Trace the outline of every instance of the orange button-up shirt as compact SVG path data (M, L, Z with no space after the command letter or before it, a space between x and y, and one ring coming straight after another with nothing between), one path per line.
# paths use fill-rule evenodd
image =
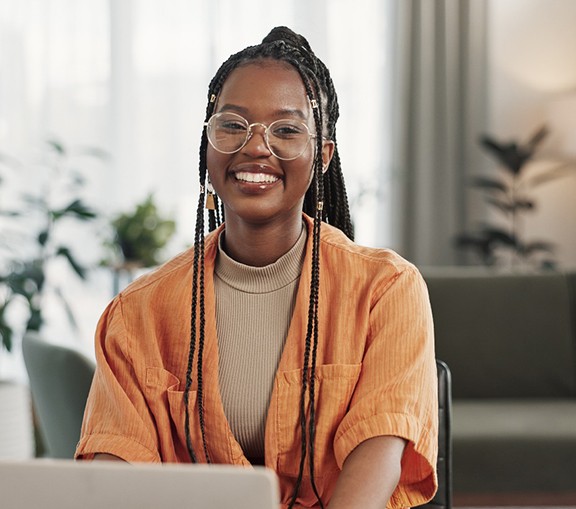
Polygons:
M417 506L432 498L436 488L437 425L437 388L432 319L426 286L415 267L390 250L363 248L349 241L338 229L322 224L320 250L319 333L316 375L316 394L315 483L325 504L329 500L346 456L360 443L375 436L394 435L409 441L402 459L401 479L389 503L390 508ZM100 319L96 334L97 368L87 404L77 458L90 458L96 453L110 453L131 462L190 462L185 442L183 390L189 349L193 252L192 248L134 283L112 301ZM292 321L273 386L265 430L265 464L279 476L282 508L288 505L300 462L299 404L311 274L311 242L309 238ZM213 277L219 229L206 237L205 250L206 332L203 363L205 430L211 462L249 465L226 420L218 388L218 360ZM203 460L194 382L190 396L191 435L196 453ZM305 475L298 500L299 507L313 507L317 500ZM305 217L309 231L313 231L310 218Z

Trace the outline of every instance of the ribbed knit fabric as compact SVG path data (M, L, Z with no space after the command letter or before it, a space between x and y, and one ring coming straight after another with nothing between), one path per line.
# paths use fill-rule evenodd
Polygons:
M298 283L300 276L306 244L306 227L292 249L274 263L264 267L252 267L236 262L227 255L220 245L215 267L216 321L219 351L219 383L224 410L233 434L248 458L264 458L264 437L265 423L274 379L287 335L294 307Z

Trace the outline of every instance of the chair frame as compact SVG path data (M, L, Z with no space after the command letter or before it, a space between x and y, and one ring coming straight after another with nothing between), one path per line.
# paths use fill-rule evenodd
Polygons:
M445 362L437 359L436 361L438 380L439 426L438 439L439 439L437 464L438 490L432 500L425 504L417 507L428 509L452 509L452 503L452 396L452 386L450 369Z

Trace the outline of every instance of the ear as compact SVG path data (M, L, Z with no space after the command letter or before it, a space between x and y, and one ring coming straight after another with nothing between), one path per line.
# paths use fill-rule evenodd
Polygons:
M323 167L323 174L327 171L330 163L333 156L335 147L335 143L331 140L324 140L323 143L322 153Z

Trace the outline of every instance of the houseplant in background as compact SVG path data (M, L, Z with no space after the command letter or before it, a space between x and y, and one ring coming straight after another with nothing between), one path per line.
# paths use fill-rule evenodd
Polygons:
M3 224L0 246L0 349L13 353L25 331L40 331L45 321L44 309L48 298L61 304L72 328L76 327L73 311L67 300L62 282L53 277L51 269L61 261L69 267L71 273L82 279L86 277L86 269L77 259L69 241L71 228L74 223L84 223L94 220L97 216L96 212L87 206L80 197L84 181L81 170L76 170L77 156L103 159L106 155L101 151L91 148L72 150L57 140L48 140L39 162L34 164L34 178L27 180L20 175L19 184L25 188L18 200L13 200L9 208L0 205ZM12 173L13 181L17 180L16 175L27 173L25 164L5 154L0 154L1 165ZM0 405L3 409L7 409L6 395L10 384L5 381L3 385L3 400ZM0 379L10 378L0 372ZM14 416L9 414L8 419L14 421ZM0 456L12 453L4 453L0 449ZM0 417L0 429L2 425L2 413ZM5 429L0 435L9 432Z
M3 291L3 299L0 303L0 331L3 347L11 351L14 328L9 325L7 317L8 308L17 300L26 305L26 312L24 330L40 330L44 321L43 305L48 293L52 293L65 309L71 325L75 326L74 316L61 285L48 278L49 267L57 260L64 260L74 274L84 280L86 276L86 269L77 260L71 247L67 244L65 236L58 235L64 224L72 220L83 223L95 219L97 215L95 211L86 205L79 196L84 180L81 174L69 161L73 154L63 144L55 140L48 140L47 151L40 169L45 172L45 185L40 187L34 192L26 191L22 196L21 202L17 208L3 212L15 222L10 233L12 242L4 243L10 245L10 255L3 260L0 281ZM92 157L104 157L94 149L87 150L83 153ZM14 245L17 241L18 249Z
M130 280L135 270L155 266L162 262L162 251L173 236L176 226L175 221L162 215L155 202L153 194L149 194L142 202L136 204L133 210L117 214L111 219L110 224L111 233L104 243L109 255L103 260L102 265L111 267L114 272L114 293L118 292L120 284L119 280L122 274L128 275Z
M564 175L569 165L562 165L531 175L526 170L541 144L548 134L548 129L543 125L524 143L512 142L500 142L487 135L483 135L480 140L481 145L498 163L499 175L489 176L474 176L470 184L481 191L486 202L495 213L501 217L501 221L492 224L482 223L476 230L458 235L456 239L456 246L462 249L473 250L485 266L502 265L507 258L512 267L532 267L552 270L556 265L553 255L555 245L544 240L527 239L524 230L526 216L536 210L536 202L530 192L538 186Z

